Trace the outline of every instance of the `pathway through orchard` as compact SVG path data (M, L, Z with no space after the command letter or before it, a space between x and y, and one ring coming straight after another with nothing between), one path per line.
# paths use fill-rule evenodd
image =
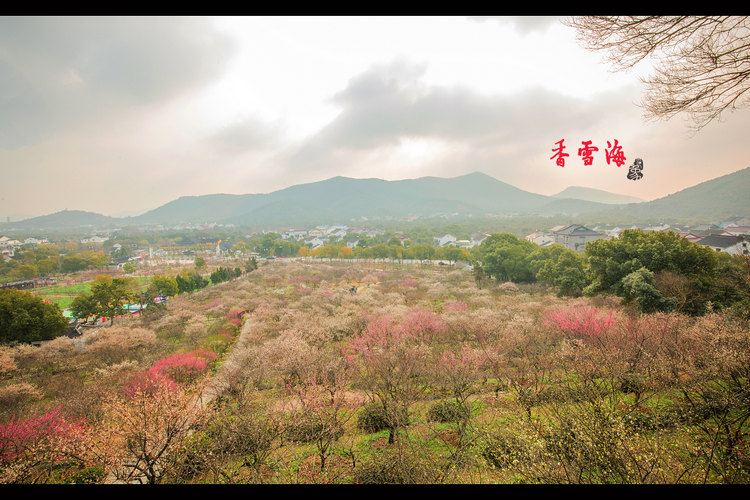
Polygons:
M235 348L245 342L250 333L251 327L251 323L248 316L243 323L240 333L232 348L219 371L205 386L201 392L197 397L196 402L199 406L199 410L206 408L221 392L221 380L223 376L223 367L229 365L237 355L238 349ZM126 482L117 479L113 473L109 473L105 479L104 484L123 484ZM142 484L136 479L134 479L127 484Z

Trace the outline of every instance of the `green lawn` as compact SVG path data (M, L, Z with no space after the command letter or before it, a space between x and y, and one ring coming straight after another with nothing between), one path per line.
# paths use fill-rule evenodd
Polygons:
M64 310L68 308L76 295L90 291L92 281L70 285L55 285L37 288L31 291L39 296L52 302L58 304L59 307ZM150 277L144 276L133 277L138 283L142 291L146 288L150 280Z

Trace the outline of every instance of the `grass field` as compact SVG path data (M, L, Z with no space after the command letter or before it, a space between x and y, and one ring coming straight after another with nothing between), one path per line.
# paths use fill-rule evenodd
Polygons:
M57 304L60 308L64 310L68 308L76 295L90 291L92 281L70 285L55 285L33 289L33 292L43 298L51 301ZM150 277L144 276L139 276L134 278L138 283L142 291L146 288L150 280Z

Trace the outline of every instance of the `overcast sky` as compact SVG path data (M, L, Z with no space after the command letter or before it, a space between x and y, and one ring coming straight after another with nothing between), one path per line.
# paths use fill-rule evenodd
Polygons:
M246 18L0 19L0 217L22 218L67 209L91 210L109 215L136 214L181 196L215 193L258 193L335 176L398 179L430 175L451 177L478 170L533 193L552 194L574 184L650 199L750 166L750 110L733 112L694 135L682 116L667 122L645 122L638 104L644 89L638 77L650 74L649 60L626 73L612 73L600 54L587 52L575 42L575 33L553 18ZM644 178L636 182L626 180L627 166L607 165L602 154L607 140L618 139L630 164L635 157L644 158ZM592 166L585 167L575 153L584 139L600 147ZM564 138L570 155L564 169L549 159L555 142Z

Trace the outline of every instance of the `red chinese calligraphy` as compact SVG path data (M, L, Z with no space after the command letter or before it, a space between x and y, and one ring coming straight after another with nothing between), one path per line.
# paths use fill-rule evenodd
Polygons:
M556 159L556 164L561 167L565 167L565 157L568 157L570 155L568 153L564 153L563 151L565 147L563 143L564 143L564 138L555 143L559 147L552 150L554 154L549 159Z
M582 157L584 165L592 165L593 159L592 153L599 150L599 148L591 145L592 141L581 141L584 147L578 149L578 156Z
M607 147L610 149L605 149L605 156L608 165L612 160L620 168L625 162L626 158L622 149L618 144L618 140L614 138L614 146L607 140Z

